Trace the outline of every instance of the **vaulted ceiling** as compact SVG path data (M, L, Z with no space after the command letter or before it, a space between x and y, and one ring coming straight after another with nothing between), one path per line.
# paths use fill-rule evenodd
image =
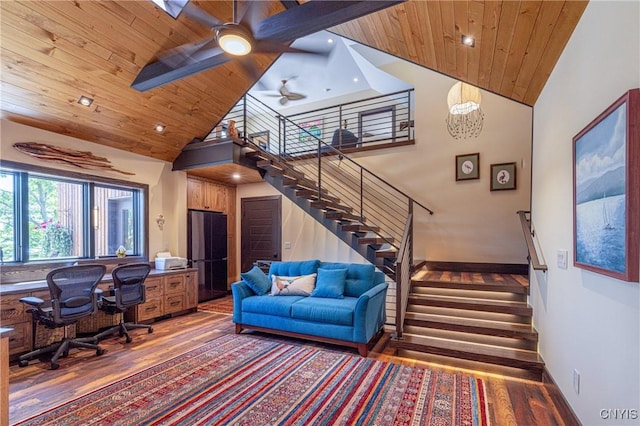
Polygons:
M4 1L0 2L1 70L1 106L3 118L62 134L172 162L184 146L195 137L203 137L254 83L234 61L226 64L145 92L137 91L129 87L143 66L155 60L157 54L181 44L197 41L211 34L206 27L183 16L176 21L149 1ZM333 32L527 105L534 105L552 70L586 6L587 1L409 1L332 28ZM192 1L196 5L225 22L232 20L232 1ZM254 56L259 72L265 71L278 56L263 54ZM271 1L269 15L286 10L280 1ZM462 46L461 35L475 36L475 48ZM87 108L77 102L81 94L93 98L93 104ZM153 131L158 122L167 126L162 134Z

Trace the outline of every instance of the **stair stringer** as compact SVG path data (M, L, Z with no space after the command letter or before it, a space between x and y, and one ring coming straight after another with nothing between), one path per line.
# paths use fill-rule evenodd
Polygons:
M294 187L288 187L283 185L283 176L271 176L267 173L262 178L303 210L353 249L376 267L381 266L376 263L376 250L369 245L358 244L356 235L352 232L343 230L340 221L333 219L327 219L323 211L312 207L310 200L296 195Z

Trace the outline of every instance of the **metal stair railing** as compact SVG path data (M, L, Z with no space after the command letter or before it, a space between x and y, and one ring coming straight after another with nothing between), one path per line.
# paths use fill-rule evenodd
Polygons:
M413 273L413 267L412 263L413 255L413 214L410 213L405 226L404 235L396 262L396 338L401 339L403 335L405 317L411 286L411 277Z
M262 151L263 155L297 176L304 175L305 180L312 183L318 200L326 200L328 209L342 210L354 216L376 236L380 247L397 250L396 273L396 296L402 303L397 306L401 309L396 312L396 323L401 333L410 285L413 261L413 207L418 206L433 215L433 211L355 161L344 153L319 138L316 130L307 126L303 127L269 107L250 95L246 95L230 111L223 120L234 120L239 139ZM327 194L340 200L336 202L328 199Z

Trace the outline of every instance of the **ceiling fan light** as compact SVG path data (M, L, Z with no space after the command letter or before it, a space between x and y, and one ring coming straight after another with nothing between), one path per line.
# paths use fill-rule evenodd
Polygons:
M236 56L243 56L249 54L252 49L251 41L245 32L237 28L225 26L218 30L217 40L220 47L223 50L227 53Z

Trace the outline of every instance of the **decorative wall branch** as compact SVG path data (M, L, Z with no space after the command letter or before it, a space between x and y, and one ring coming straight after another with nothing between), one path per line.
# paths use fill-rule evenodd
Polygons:
M58 147L47 144L32 142L26 142L24 143L15 143L13 146L19 151L31 156L45 161L49 161L61 163L84 169L103 170L108 170L127 175L134 175L136 174L116 169L112 166L107 158L97 156L87 151L79 151L68 148Z

